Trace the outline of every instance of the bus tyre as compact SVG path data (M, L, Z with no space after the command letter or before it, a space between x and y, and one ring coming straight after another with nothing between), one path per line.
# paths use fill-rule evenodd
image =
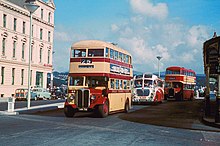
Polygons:
M100 117L103 118L107 117L109 113L109 104L107 100L106 100L104 104L103 105L99 105L98 108L98 112Z
M70 106L65 106L64 108L64 112L66 117L73 117L75 113L73 108Z
M126 113L128 113L129 109L129 103L130 102L126 101L124 111Z

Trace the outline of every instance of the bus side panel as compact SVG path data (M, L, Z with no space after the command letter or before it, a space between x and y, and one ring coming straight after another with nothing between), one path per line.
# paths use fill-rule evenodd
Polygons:
M109 109L110 112L113 111L121 109L119 108L120 102L120 96L118 96L118 93L109 93L108 95L109 99L109 103L110 101L109 106L110 106Z
M131 93L109 93L109 94L108 98L109 96L110 108L110 112L112 111L123 110L125 106L125 104L127 97L128 97L130 96L131 98ZM129 102L131 102L130 100Z
M190 99L193 93L192 94L192 90L184 90L183 93L183 98L186 99Z

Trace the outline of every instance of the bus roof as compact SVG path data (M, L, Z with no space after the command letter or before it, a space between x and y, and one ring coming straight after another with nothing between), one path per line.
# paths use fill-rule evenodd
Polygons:
M131 56L132 55L125 50L115 45L112 44L114 43L110 43L98 40L83 40L78 42L77 42L73 44L71 48L95 48L99 49L101 47L105 48L105 47L113 49L117 51L119 51L126 54Z
M195 71L191 69L187 69L183 67L175 66L169 66L171 67L167 67L166 70L184 70L195 73Z

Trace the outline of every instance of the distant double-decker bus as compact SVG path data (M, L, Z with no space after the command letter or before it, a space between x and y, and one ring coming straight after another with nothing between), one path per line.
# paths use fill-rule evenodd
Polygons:
M68 96L64 108L64 112L67 117L73 117L77 111L93 111L100 117L106 117L110 113L121 111L127 112L131 107L131 91L130 87L133 74L132 67L132 58L130 54L125 50L120 48L114 44L96 40L84 40L76 43L72 45L71 49L70 64L69 68L68 85Z
M165 82L165 98L172 100L192 100L194 95L194 87L196 83L196 75L194 71L193 70L184 68L185 67L171 66L173 67L169 67L166 69Z
M153 74L145 73L142 75L138 75L134 76L133 83L133 93L132 100L134 104L137 103L143 103L158 102L162 102L164 99L164 83L162 79L161 79L157 76Z

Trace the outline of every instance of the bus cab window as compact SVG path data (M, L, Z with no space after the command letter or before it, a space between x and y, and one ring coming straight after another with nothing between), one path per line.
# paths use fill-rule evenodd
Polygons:
M72 86L83 86L83 78L81 77L70 77L69 81L69 85Z

